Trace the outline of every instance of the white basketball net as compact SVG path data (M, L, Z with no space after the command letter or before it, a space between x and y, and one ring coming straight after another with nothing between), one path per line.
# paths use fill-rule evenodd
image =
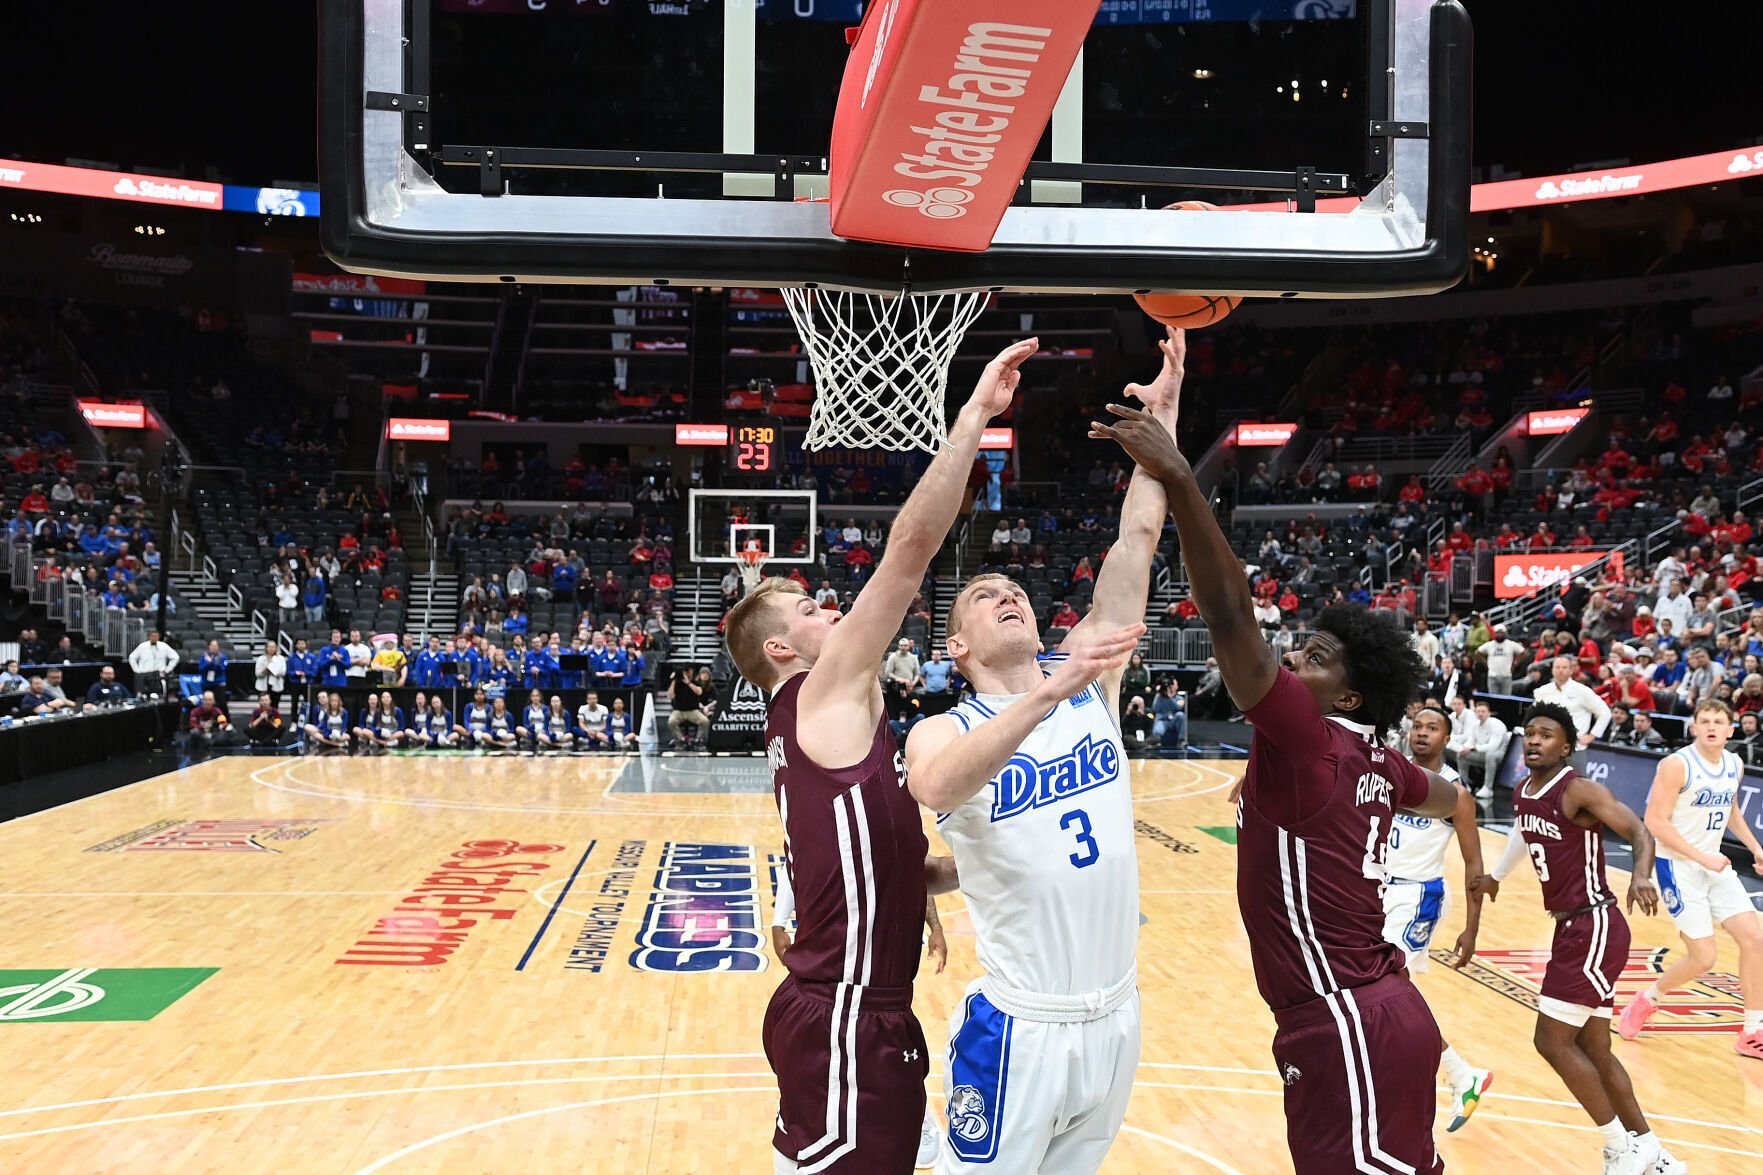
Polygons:
M820 289L785 288L781 291L811 360L816 386L805 448L839 447L937 451L944 436L944 403L951 361L964 335L989 302L988 292L887 296Z
M762 582L764 575L764 558L758 555L748 556L743 555L737 565L745 590L743 594L750 592Z

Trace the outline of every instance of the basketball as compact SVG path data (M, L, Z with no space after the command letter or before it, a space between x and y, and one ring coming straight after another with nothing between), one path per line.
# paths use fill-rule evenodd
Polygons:
M1150 317L1168 326L1195 329L1212 325L1229 315L1240 302L1240 298L1217 295L1134 294L1135 300ZM1166 209L1213 211L1218 207L1208 202L1189 200L1166 205Z

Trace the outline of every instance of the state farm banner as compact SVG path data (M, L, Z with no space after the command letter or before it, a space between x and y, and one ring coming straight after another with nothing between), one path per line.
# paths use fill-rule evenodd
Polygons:
M959 251L982 251L988 248L1045 129L1101 0L965 0L957 5L928 0L883 0L868 7L843 78L829 154L832 232L848 239Z
M1521 597L1543 590L1556 588L1570 581L1586 567L1605 557L1606 551L1588 549L1564 554L1527 553L1521 554L1500 554L1495 556L1494 576L1496 597L1503 599Z
M1235 434L1235 442L1238 447L1277 447L1286 445L1298 430L1298 424L1290 422L1250 422L1237 424Z
M1581 407L1533 411L1527 412L1526 425L1526 433L1530 436L1558 435L1571 432L1588 413L1589 409Z
M16 189L207 210L221 210L224 206L224 189L222 183L138 175L44 163L0 159L0 189Z

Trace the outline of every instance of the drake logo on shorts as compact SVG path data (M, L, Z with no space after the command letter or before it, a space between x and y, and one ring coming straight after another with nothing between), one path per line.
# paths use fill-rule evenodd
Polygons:
M949 1129L952 1134L968 1142L976 1142L984 1138L990 1130L985 1118L986 1109L983 1095L972 1085L956 1086L949 1100Z

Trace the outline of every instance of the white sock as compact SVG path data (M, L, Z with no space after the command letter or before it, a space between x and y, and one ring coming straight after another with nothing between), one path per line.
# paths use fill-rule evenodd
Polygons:
M1662 1002L1664 995L1657 982L1653 982L1646 990L1643 994L1650 1001L1654 1003L1658 1003Z
M1453 1048L1447 1045L1441 1055L1441 1062L1453 1088L1465 1086L1473 1080L1474 1074L1472 1068L1457 1054Z
M1747 1010L1744 1017L1744 1031L1745 1035L1763 1032L1763 1011L1753 1011Z
M1655 1152L1660 1149L1660 1144L1653 1132L1649 1129L1646 1133L1633 1135L1635 1149L1645 1152Z
M1603 1143L1606 1150L1617 1151L1624 1149L1628 1146L1628 1134L1618 1118L1597 1127L1603 1139Z

